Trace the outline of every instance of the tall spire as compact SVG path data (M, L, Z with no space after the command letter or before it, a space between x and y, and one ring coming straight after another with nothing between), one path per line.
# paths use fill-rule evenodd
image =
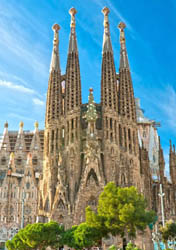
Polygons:
M61 27L57 24L54 24L52 28L54 32L53 49L51 62L50 69L50 73L48 85L47 98L46 113L45 120L45 124L47 127L47 124L51 121L58 119L60 115L61 115L63 111L62 106L62 102L61 83L61 75L59 58L59 54L58 45L59 41L58 36L58 32L60 28Z
M104 26L103 47L103 54L102 63L101 84L101 102L103 107L106 107L112 110L117 111L118 104L117 101L117 86L116 73L113 55L112 46L110 36L109 26L108 15L110 11L107 7L104 7L102 11L104 15Z
M104 13L104 30L103 45L103 52L110 51L112 52L112 46L110 36L109 24L108 15L110 11L109 10L107 7L105 7L102 10L103 15Z
M70 37L69 46L69 53L74 52L78 53L77 52L77 45L76 36L75 29L76 25L75 16L77 12L75 8L71 8L69 11L69 13L71 16L71 21L70 25L71 29Z
M120 46L121 44L120 53L120 68L129 68L128 58L127 53L126 46L125 35L124 30L126 27L125 23L124 22L120 22L118 26L118 27L120 30Z
M52 70L56 71L60 71L59 53L58 43L59 45L58 31L60 30L60 26L58 24L54 24L52 28L54 32L53 48L51 61L50 68L50 72L54 71Z
M69 13L71 16L71 25L70 23L71 28L69 44L68 54L66 70L66 77L65 96L65 111L68 112L76 108L79 108L81 104L81 89L80 70L79 61L77 45L76 35L75 28L76 24L75 19L75 15L77 12L75 8L70 8Z
M124 30L126 26L122 21L118 26L120 30L120 47L121 45L120 52L120 58L119 77L119 85L118 100L119 104L118 106L119 114L135 122L136 122L136 111L135 100L134 95L132 82L129 65L128 60L126 47Z

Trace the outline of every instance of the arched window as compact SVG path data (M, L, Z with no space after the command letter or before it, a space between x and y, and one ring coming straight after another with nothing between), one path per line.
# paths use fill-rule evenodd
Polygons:
M1 159L1 165L5 165L6 163L6 157L4 155Z
M16 165L21 165L22 163L22 159L20 155L16 160Z
M57 209L58 208L60 210L64 210L65 208L64 203L62 199L60 199L58 203Z
M32 159L32 164L36 166L38 162L38 160L36 156L35 155Z
M126 178L124 173L122 173L121 178L121 185L124 186L126 185Z
M119 144L122 148L122 129L120 123L119 126Z
M28 181L26 184L26 188L29 189L30 187L30 183Z
M92 168L89 173L87 178L86 185L97 185L98 186L99 185L97 176L94 170Z
M48 197L45 203L44 210L44 211L48 212L49 210L49 200Z
M94 208L97 204L96 198L92 196L91 195L90 199L89 199L87 204L90 206L94 206Z

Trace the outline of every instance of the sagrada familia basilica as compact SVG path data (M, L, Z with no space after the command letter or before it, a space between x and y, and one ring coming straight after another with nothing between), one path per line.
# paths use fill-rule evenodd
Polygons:
M170 143L169 165L170 171L170 180L165 177L165 164L159 136L157 131L158 123L145 117L141 108L139 100L134 97L133 86L127 52L125 34L125 23L120 22L118 26L120 34L119 71L117 72L115 66L108 18L109 10L106 6L102 11L104 18L104 27L101 78L101 103L94 103L93 88L89 89L88 103L82 103L81 92L81 81L78 49L76 35L76 24L75 19L76 9L71 8L69 12L71 16L71 25L66 70L65 74L61 75L59 53L59 31L60 27L57 23L53 26L54 36L48 87L45 120L45 128L41 131L36 121L34 131L23 131L23 122L20 122L19 131L9 131L7 121L4 126L4 130L0 143L0 241L5 241L26 224L38 221L45 222L49 220L54 220L64 224L66 228L85 220L85 209L88 205L95 209L99 195L106 183L113 181L119 186L124 187L134 185L147 199L149 208L155 210L158 216L158 222L162 221L161 214L161 209L159 193L161 183L164 194L164 213L165 219L176 219L176 158L175 147ZM145 237L145 245L149 244L149 240Z

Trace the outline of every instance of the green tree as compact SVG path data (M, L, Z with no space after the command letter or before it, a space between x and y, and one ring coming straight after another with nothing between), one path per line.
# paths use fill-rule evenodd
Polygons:
M116 235L120 235L123 237L127 234L132 237L135 237L136 233L136 230L144 231L147 225L153 222L155 217L155 212L147 210L147 203L143 195L138 192L136 188L132 186L123 188L117 187L112 181L105 186L104 191L100 195L98 202L97 213L93 212L89 206L86 210L86 221L88 225L98 228L102 233L102 234L106 235L110 233L115 236Z
M40 223L28 224L24 229L20 230L16 236L10 241L8 241L6 245L8 249L9 250L13 249L14 250L22 250L35 249L44 250L49 246L53 248L53 249L57 249L61 245L62 235L64 231L64 227L58 224L59 223L53 222L52 221L48 223Z
M32 248L23 243L18 234L14 236L12 240L8 240L6 243L6 248L9 250L28 250L32 249Z
M163 241L166 243L168 240L175 241L176 237L176 223L171 220L169 221L167 221L165 225L165 226L160 228L160 233L161 231Z
M117 247L115 245L111 245L108 249L109 250L117 250Z
M73 226L69 229L66 230L62 235L62 245L66 245L71 248L78 249L79 249L79 245L76 244L75 240L74 233L76 230L78 226L76 225L74 226Z
M126 246L126 250L142 250L138 248L138 247L131 243L128 243L127 248Z
M81 223L76 229L74 232L74 236L75 242L79 247L79 249L88 248L89 248L98 244L101 238L102 237L100 232L97 229L97 228L87 225L87 223Z
M96 245L100 243L101 237L102 237L100 233L96 228L88 226L86 223L81 223L81 224L77 226L73 226L72 228L65 231L63 237L63 245L66 245L72 248L77 249L89 248Z

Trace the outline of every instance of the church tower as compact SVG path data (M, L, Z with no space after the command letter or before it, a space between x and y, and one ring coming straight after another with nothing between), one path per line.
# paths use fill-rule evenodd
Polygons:
M51 219L64 223L67 227L84 221L85 217L85 208L89 205L95 210L98 199L98 197L106 183L113 181L120 186L128 186L133 185L137 187L140 191L144 191L143 178L145 173L150 177L147 167L149 163L147 153L139 149L137 133L137 127L136 112L133 89L125 42L124 23L119 23L120 35L120 59L119 74L116 73L114 58L111 41L108 15L110 10L105 6L102 11L104 15L104 29L102 58L101 81L101 104L94 103L93 89L89 88L89 98L87 104L82 104L81 91L81 82L78 49L76 35L76 22L75 17L77 12L75 8L71 8L69 12L71 16L71 25L66 68L66 73L62 75L60 69L59 54L59 50L58 46L59 42L58 33L60 28L58 24L53 25L54 37L47 98L44 140L44 157L43 176L40 181L39 210L39 215L44 218ZM142 172L141 167L146 169ZM149 182L146 183L150 186Z
M62 132L61 128L62 124L63 107L62 96L61 79L61 75L59 55L59 47L58 49L59 41L59 33L60 27L58 24L54 24L52 28L54 32L53 48L50 67L50 72L48 86L47 96L46 111L45 121L44 144L44 163L43 170L42 191L40 194L40 202L44 212L44 215L48 216L51 210L55 194L56 189L57 179L58 165L57 167L58 160L59 138Z

